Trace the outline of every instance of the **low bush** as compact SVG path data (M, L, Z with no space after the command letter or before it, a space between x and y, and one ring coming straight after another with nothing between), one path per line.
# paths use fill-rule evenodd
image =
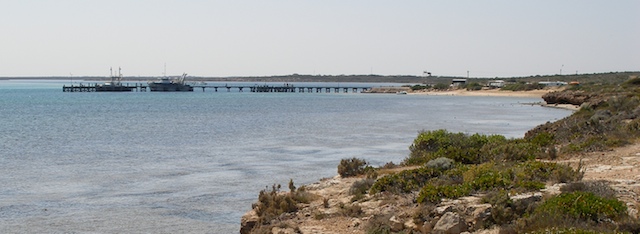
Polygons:
M442 198L446 198L453 199L461 197L470 195L473 190L472 186L466 182L462 184L448 185L435 186L437 185L427 184L421 189L417 199L418 203L439 203Z
M368 164L364 159L360 159L353 157L355 158L347 159L343 159L341 160L337 170L338 170L338 174L343 177L350 177L364 174L366 168Z
M447 170L452 168L456 165L454 165L455 161L451 159L443 157L439 157L439 158L434 159L427 162L426 165L427 167L436 169L441 170Z
M513 168L515 176L514 179L516 184L520 183L524 183L528 181L545 182L549 181L557 183L564 183L582 180L582 172L580 171L581 165L577 171L573 169L569 166L550 162L530 161L518 164Z
M450 87L450 85L445 83L438 83L434 85L433 84L433 89L438 90L448 90Z
M427 85L413 85L412 87L411 85L411 90L415 90L413 91L419 90L423 90L431 88L431 86Z
M533 161L528 161L521 163L486 163L478 165L460 165L452 169L433 174L429 179L425 181L425 177L420 177L423 181L418 197L418 202L438 203L443 198L448 198L453 199L469 195L476 192L489 192L499 190L521 192L534 191L544 188L545 183L549 181L558 182L570 182L580 179L580 173L574 170L569 166L552 163ZM419 183L408 182L405 180L400 181L388 180L386 187L393 187L394 184L411 185L415 185ZM399 180L400 177L394 177Z
M252 204L252 208L254 208L259 218L260 224L267 224L272 220L284 213L297 212L299 203L309 203L317 199L317 195L304 191L303 187L297 190L296 191L291 179L289 183L290 192L280 192L281 185L273 185L269 191L268 187L264 190L260 191L257 203Z
M364 197L365 194L367 194L369 190L375 182L375 180L373 179L362 179L364 180L360 180L353 183L349 190L349 194L354 196L353 200L359 200Z
M415 169L407 170L392 174L386 175L378 179L373 185L369 192L373 194L383 192L389 192L398 194L401 193L407 193L419 190L423 186L431 179L437 177L443 173L439 170L425 167Z
M477 82L473 82L471 83L470 83L464 86L466 89L466 90L470 91L481 90L483 86Z
M273 185L271 190L267 190L267 189L260 191L258 198L258 202L252 205L255 210L258 216L261 224L266 224L275 218L284 213L294 212L298 210L297 203L293 197L289 194L280 194L279 192L281 185Z
M564 193L548 199L538 206L530 217L526 220L528 228L534 228L536 230L553 227L573 227L606 225L610 224L610 220L620 220L626 217L626 212L627 208L624 203L616 199L603 198L589 192L582 192L578 191L576 192Z
M406 165L419 165L424 164L431 160L441 157L450 158L457 162L468 164L475 164L485 162L491 160L482 149L486 144L499 145L507 141L504 136L494 135L481 135L479 134L467 135L463 133L452 133L445 130L437 130L433 131L421 131L410 147L410 155L402 162Z
M339 204L341 214L348 217L360 217L363 213L361 206L356 203L352 204L348 204L346 205L342 203Z

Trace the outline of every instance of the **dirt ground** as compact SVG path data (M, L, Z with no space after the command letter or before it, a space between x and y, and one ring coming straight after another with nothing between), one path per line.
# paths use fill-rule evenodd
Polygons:
M638 215L638 208L640 204L640 200L638 196L640 193L640 141L634 144L618 148L611 151L603 152L590 153L573 157L569 159L556 161L559 163L567 163L576 168L581 160L582 166L585 173L583 180L587 181L592 180L603 180L608 181L613 188L617 191L621 200L627 203L630 209L630 213L636 216Z

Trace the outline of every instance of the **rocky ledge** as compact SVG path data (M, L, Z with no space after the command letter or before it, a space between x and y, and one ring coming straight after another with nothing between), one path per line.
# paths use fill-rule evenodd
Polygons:
M559 91L550 92L543 95L542 98L546 103L551 105L556 104L568 104L575 105L579 106L593 98L591 94L581 91L574 91L566 90L561 92Z
M367 195L363 198L355 201L349 191L354 182L364 179L356 177L343 178L336 176L304 187L305 191L314 195L318 198L308 204L303 204L297 212L283 214L262 227L258 227L259 218L255 209L250 210L242 217L240 234L255 233L364 233L371 229L371 225L383 223L389 224L392 232L398 232L402 231L422 233L501 233L500 228L483 229L491 216L492 206L481 201L482 194L451 200L445 200L436 206L426 207L415 202L417 194L397 195L389 194ZM540 192L522 194L511 196L512 200L525 206L539 201L547 194L558 194L560 185L553 185ZM421 223L415 223L415 216L431 217ZM289 192L280 192L284 194Z

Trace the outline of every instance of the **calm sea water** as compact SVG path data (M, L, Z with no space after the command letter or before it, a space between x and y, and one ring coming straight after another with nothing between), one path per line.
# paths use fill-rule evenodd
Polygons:
M275 183L286 185L291 178L298 185L334 176L340 159L354 157L362 158L377 166L392 161L397 163L407 156L409 146L420 130L448 129L455 132L499 134L511 137L522 137L526 131L537 125L569 116L569 111L522 104L539 101L533 98L477 97L366 94L210 92L176 93L63 93L61 87L64 81L39 81L4 80L0 84L0 233L238 233L240 216L250 209L260 190Z

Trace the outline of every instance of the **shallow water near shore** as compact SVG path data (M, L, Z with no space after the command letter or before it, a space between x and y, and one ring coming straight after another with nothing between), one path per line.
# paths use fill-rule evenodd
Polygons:
M0 233L65 233L69 232L132 233L238 233L241 215L250 209L260 190L275 183L286 185L291 178L297 185L311 183L325 177L334 177L340 158L361 157L376 166L392 161L397 163L407 156L409 146L420 130L447 129L454 132L500 134L509 137L521 137L534 126L568 116L572 111L521 104L537 102L540 98L442 96L342 93L273 93L225 92L158 93L144 92L114 93L62 93L62 81L0 81L0 149L0 185Z

